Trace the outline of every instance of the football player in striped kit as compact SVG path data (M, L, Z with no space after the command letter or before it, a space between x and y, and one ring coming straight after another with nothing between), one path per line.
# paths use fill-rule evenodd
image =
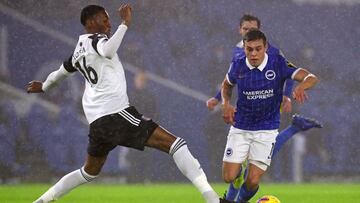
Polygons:
M123 67L116 53L131 22L132 14L132 9L129 4L125 4L120 7L119 12L122 22L117 28L114 34L110 37L111 26L108 14L103 7L96 5L85 6L81 13L81 22L87 33L80 36L74 52L70 58L64 62L58 70L51 73L44 82L32 81L27 86L27 93L35 93L46 92L57 83L76 72L81 73L85 80L85 87L82 102L85 115L90 125L89 134L88 154L84 166L64 176L53 186L34 202L37 203L46 203L56 200L78 186L91 181L98 176L106 160L108 153L118 145L142 150L146 147L155 148L171 155L180 171L187 177L200 192L207 203L219 203L219 198L208 182L206 176L199 163L191 154L184 140L171 134L153 121L140 114L134 107L130 106L126 89L126 81Z
M280 54L267 54L266 52L268 45L265 34L257 29L253 29L245 34L243 41L244 45L245 56L233 60L229 70L223 82L221 91L222 97L222 108L224 121L228 124L232 125L229 132L223 160L223 178L225 182L230 183L234 181L238 176L242 163L247 159L249 163L247 178L241 186L238 201L241 202L246 202L252 198L256 193L259 187L260 179L270 164L274 148L280 122L280 110L283 94L283 87L286 80L291 79L298 81L299 83L295 88L293 92L294 99L300 104L304 103L307 98L305 91L315 86L318 81L317 77L305 69L288 66L284 57ZM233 86L237 86L238 92L238 96L236 108L230 104Z
M292 119L292 123L285 129L280 132L277 137L273 153L273 157L277 154L284 144L297 133L308 130L312 128L321 128L322 126L319 122L314 119L295 114ZM244 162L241 169L237 179L233 182L229 184L229 187L226 193L224 198L228 200L232 201L236 200L242 183L247 173L246 168L248 162ZM243 38L247 32L251 29L261 29L261 23L260 19L255 16L248 14L246 14L241 17L239 25L239 33L242 39ZM293 79L287 79L284 85L283 94L283 99L281 107L281 111L285 113L289 113L292 111L291 96L292 91L294 83ZM213 110L219 104L221 100L221 90L219 90L215 96L208 99L206 103L209 110ZM236 60L238 58L245 57L244 44L242 40L237 45L233 50L232 60ZM276 55L281 54L286 60L288 67L296 67L289 61L288 61L280 50L269 43L267 43L268 47L265 53L272 55Z

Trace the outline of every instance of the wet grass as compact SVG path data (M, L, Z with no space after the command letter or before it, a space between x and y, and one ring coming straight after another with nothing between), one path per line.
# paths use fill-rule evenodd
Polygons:
M87 185L80 186L56 202L63 203L126 203L200 203L204 202L201 196L193 186L189 184L157 184L137 185L133 184L129 185L124 184L118 185L109 185L92 183ZM325 203L360 202L360 184L337 184L263 184L260 189L257 195L250 202L255 203L257 198L266 194L271 194L276 196L284 203ZM49 188L49 185L27 184L19 185L0 185L0 203L28 203L33 201ZM226 190L226 185L222 184L214 184L214 187L220 195Z

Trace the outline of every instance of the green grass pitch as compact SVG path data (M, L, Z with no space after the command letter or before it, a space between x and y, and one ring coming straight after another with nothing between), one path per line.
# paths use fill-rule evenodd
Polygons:
M137 185L128 185L124 184L118 185L110 185L93 183L86 185L80 186L56 202L63 203L203 203L204 201L201 196L193 186L189 184L159 184ZM360 202L360 184L337 184L262 184L258 194L250 202L255 203L257 198L266 194L271 194L276 196L284 203L339 203ZM48 189L49 185L23 184L25 185L0 185L0 203L30 203ZM226 190L226 184L212 184L220 195Z

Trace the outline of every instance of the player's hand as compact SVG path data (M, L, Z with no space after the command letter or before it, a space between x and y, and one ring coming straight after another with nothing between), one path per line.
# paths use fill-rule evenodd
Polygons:
M293 92L293 97L296 101L297 103L302 104L308 99L308 97L304 89L301 85L300 85L296 86L296 87Z
M119 9L118 8L119 14L122 20L122 24L125 24L126 26L130 26L132 18L132 8L130 4L125 4L121 5Z
M236 110L235 107L229 104L223 104L222 106L223 118L225 123L233 125L234 123L234 119Z
M208 109L212 111L213 109L214 111L214 108L218 105L219 101L219 100L213 97L211 98L206 101L206 105Z
M292 110L292 106L291 99L289 97L285 96L283 96L282 105L282 112L286 113L290 113Z
M28 83L26 87L27 91L27 93L41 93L43 92L42 87L43 83L39 81L32 81Z

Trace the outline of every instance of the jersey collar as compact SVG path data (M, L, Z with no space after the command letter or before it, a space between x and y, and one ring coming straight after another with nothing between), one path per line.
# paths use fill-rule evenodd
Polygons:
M252 66L249 62L247 57L246 60L246 64L250 70L252 70L256 68L260 70L260 72L261 70L262 72L265 67L268 61L268 55L266 52L265 55L263 62L257 67Z
M238 42L236 46L239 48L244 48L244 44L242 39L240 42Z

